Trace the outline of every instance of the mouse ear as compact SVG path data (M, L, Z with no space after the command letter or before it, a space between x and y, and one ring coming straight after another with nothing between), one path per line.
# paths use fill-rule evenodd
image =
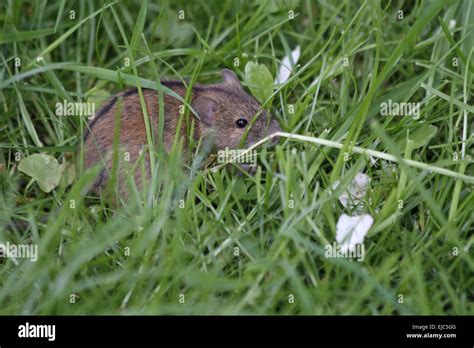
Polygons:
M207 97L198 97L192 106L198 114L202 122L203 122L207 125L213 125L215 117L215 113L217 110L217 105L214 100Z
M234 87L242 88L240 82L238 78L234 72L228 69L223 69L221 72L222 78L223 76L224 83L230 85Z

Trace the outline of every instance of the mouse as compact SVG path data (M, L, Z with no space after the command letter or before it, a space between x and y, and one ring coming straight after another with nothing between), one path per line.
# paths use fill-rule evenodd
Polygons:
M282 130L274 117L266 111L256 99L245 91L236 74L228 69L221 70L222 82L211 84L194 83L189 101L197 116L189 111L188 126L191 126L193 140L204 140L210 150L208 154L215 153L220 150L239 148L245 131L248 135L243 143L244 149L267 136ZM107 185L112 168L115 128L119 130L119 147L127 154L129 162L133 164L139 159L140 151L147 143L146 127L141 106L138 88L130 88L109 98L88 122L84 134L84 167L87 169L99 164L103 166L92 188L93 192L97 194ZM176 134L183 139L183 157L187 157L186 151L188 142L187 124L184 117L178 132L180 115L182 117L183 102L174 96L163 93L164 114L163 135L163 145L166 152L171 151ZM157 90L141 88L150 122L156 137L159 130L159 96ZM164 80L160 84L170 89L184 100L188 89L182 81ZM128 194L123 176L119 173L118 184L118 193L125 198ZM138 168L133 176L138 188L142 185L142 172ZM144 155L146 174L148 179L151 171L148 150ZM271 145L278 143L278 136L271 140ZM120 117L118 127L116 123L116 117Z

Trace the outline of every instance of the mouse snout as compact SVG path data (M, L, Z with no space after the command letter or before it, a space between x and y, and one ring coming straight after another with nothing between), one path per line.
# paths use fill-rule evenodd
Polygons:
M270 135L274 133L282 131L278 123L273 119L266 135ZM270 141L270 145L272 145L272 146L277 144L281 138L280 136L274 136Z

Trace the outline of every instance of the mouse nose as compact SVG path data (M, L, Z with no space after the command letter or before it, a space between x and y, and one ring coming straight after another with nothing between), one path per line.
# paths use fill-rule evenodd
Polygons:
M274 133L282 131L281 130L281 129L277 122L272 122L272 124L270 126L268 133L268 135L270 135ZM273 146L277 144L280 141L281 137L279 136L275 136L270 140L270 144Z
M281 137L279 136L275 136L271 139L270 143L273 147L274 146L280 141Z

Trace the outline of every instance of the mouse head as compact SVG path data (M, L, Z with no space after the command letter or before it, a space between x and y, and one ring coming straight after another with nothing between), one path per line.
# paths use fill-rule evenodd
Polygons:
M245 92L240 83L236 75L230 70L224 69L222 72L223 82L218 84L207 86L199 96L192 103L201 120L200 125L202 136L212 137L217 151L226 147L233 148L238 148L240 143L246 132L248 130L246 138L243 146L248 147L268 135L281 130L277 122L270 114L266 112L256 100Z

